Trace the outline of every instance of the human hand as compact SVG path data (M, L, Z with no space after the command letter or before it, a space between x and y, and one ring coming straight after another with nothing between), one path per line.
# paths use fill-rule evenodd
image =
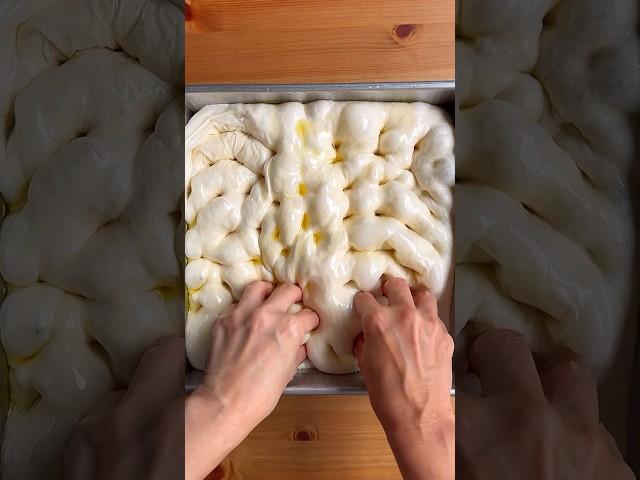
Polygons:
M300 363L306 359L305 335L318 326L318 314L307 308L295 314L288 313L289 309L302 299L302 291L294 284L282 284L274 289L272 284L258 281L247 286L238 304L231 305L214 323L211 334L212 339L209 358L202 384L197 389L194 393L214 400L224 408L230 407L253 427L272 412L286 386L294 375Z
M471 340L467 356L469 370L477 374L481 384L482 396L465 395L458 387L457 398L457 471L461 478L486 479L518 478L523 479L593 480L607 478L622 480L634 480L633 474L624 462L615 442L599 421L597 390L595 379L587 368L578 363L576 354L566 348L561 348L549 357L536 363L524 339L519 333L509 330L488 330Z
M382 290L387 300L366 292L359 292L354 299L354 306L362 324L363 333L355 340L354 349L369 395L372 406L386 433L405 479L446 479L454 477L454 452L455 422L451 401L453 340L438 315L435 297L424 288L413 295L406 281L398 278L393 278L383 282Z
M305 336L318 325L319 320L315 312L305 309L296 314L288 313L289 309L302 298L302 290L293 284L282 284L275 288L268 282L253 282L245 290L238 304L232 305L217 319L212 328L210 354L203 381L187 401L186 436L185 442L187 452L185 474L187 479L203 478L273 410L286 386L295 374L298 366L306 357Z
M113 392L88 412L78 423L67 442L64 454L64 476L66 480L84 480L89 478L99 480L115 479L122 480L147 478L156 480L181 478L183 474L184 462L183 440L184 430L183 406L185 342L183 337L169 336L160 339L144 354L127 389Z

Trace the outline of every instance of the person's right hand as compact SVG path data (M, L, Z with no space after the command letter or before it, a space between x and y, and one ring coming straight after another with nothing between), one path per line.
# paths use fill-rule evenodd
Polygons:
M522 334L509 330L488 330L481 333L471 340L467 355L468 370L477 374L481 384L481 396L466 394L457 388L457 471L461 478L484 479L508 479L599 480L604 479L633 480L634 476L624 461L614 441L599 420L597 391L595 379L588 369L578 363L576 354L566 348L560 348L550 357L536 363Z
M367 386L372 406L385 431L405 479L452 479L454 475L454 457L455 423L451 400L453 340L438 315L435 297L424 288L413 295L406 281L398 278L393 278L383 282L382 290L386 298L377 298L369 292L359 292L354 299L354 306L362 324L363 334L355 340L354 349L362 375Z

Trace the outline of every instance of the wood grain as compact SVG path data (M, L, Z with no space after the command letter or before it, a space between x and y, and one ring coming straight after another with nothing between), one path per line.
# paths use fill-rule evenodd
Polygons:
M285 396L281 400L273 414L258 427L224 462L218 469L209 476L207 480L264 480L268 479L289 480L324 480L329 479L352 480L402 480L384 433L371 409L367 396L309 396L303 397Z
M234 1L228 0L191 0L187 2L186 41L186 82L190 84L205 83L295 83L454 80L454 25L455 5L453 0L400 0L392 2L377 0L293 0L285 1L263 0Z

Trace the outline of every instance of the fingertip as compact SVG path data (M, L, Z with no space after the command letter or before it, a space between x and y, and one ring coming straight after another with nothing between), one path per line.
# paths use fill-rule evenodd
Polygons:
M506 329L487 330L473 339L468 348L467 358L470 369L478 374L484 393L490 395L496 393L513 395L519 393L535 398L543 396L538 372L533 357L527 342L521 333Z
M254 303L259 300L263 299L270 294L273 289L273 285L265 281L257 280L248 284L245 288L238 303L244 303L248 301Z
M267 300L268 303L281 310L288 311L292 305L302 300L303 292L296 284L286 282L277 285Z
M289 282L285 282L281 284L281 285L293 291L294 290L301 293L302 291L300 287L297 284Z
M524 337L521 333L514 330L506 329L488 329L479 333L475 338L471 339L470 350L470 354L489 354L493 352L499 351L503 352L508 351L521 351L529 353L528 345Z
M414 298L420 298L426 300L431 300L436 301L435 295L433 294L429 288L423 285L422 285L412 291Z
M305 308L296 315L303 317L309 321L309 327L308 331L315 329L319 325L320 321L319 317L317 313L311 309Z
M438 313L437 300L435 296L432 292L425 287L421 287L413 296L413 300L416 307L421 311L426 314L428 320L435 319L432 317L438 317Z
M296 297L296 301L299 301L302 297L302 292L301 288L297 285L289 282L279 284L274 290L274 292L280 292L284 293L290 297Z
M261 280L254 280L252 281L246 285L245 289L250 289L266 287L272 284L269 282Z
M409 287L407 280L400 277L383 276L384 279L382 284L383 286L383 290L384 288L393 287L405 287L405 285L408 289Z
M579 354L569 347L565 345L557 345L549 355L543 355L537 354L535 355L538 361L540 371L543 372L551 369L560 364L569 363L581 364L581 358Z
M274 285L270 282L262 280L257 280L253 282L248 286L259 290L260 291L265 291L269 293L274 289Z
M358 291L354 297L354 306L355 306L357 310L358 308L359 303L360 305L371 300L375 301L375 299L371 293L370 292L362 291Z
M369 323L380 320L382 316L382 310L380 309L386 308L378 302L372 294L368 292L364 292L354 299L354 306L357 316L361 323L363 330L368 328Z
M399 277L388 278L383 284L382 289L384 294L392 305L397 305L414 306L414 303L408 282L404 279Z

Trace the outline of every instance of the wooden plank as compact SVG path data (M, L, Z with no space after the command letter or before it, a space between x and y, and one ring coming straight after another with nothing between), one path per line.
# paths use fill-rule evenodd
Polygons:
M404 0L393 2L382 1L294 0L289 1L253 0L244 2L201 0L190 0L186 25L186 83L291 83L450 80L454 78L454 2L449 0L412 1Z
M330 478L344 480L401 480L401 476L382 429L370 406L368 396L308 396L304 397L286 396L281 399L276 409L225 461L218 469L209 476L209 480L301 480L325 480Z
M186 32L192 32L252 30L300 30L301 24L307 28L346 27L378 25L424 23L429 24L452 20L455 8L454 2L450 0L432 0L428 1L398 0L387 2L364 0L335 1L319 0L287 0L283 1L265 0L219 0L215 1L199 0L187 1L189 11Z

